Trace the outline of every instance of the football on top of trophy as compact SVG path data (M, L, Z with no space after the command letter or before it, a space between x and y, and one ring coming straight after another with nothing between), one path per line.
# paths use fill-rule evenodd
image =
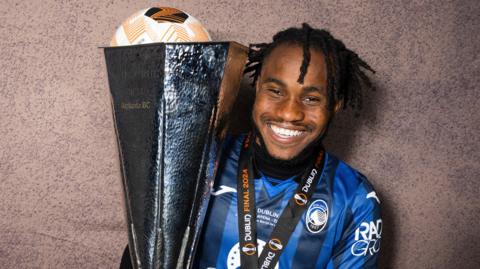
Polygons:
M197 19L187 13L177 9L169 7L149 7L135 13L125 20L117 29L110 43L111 46L122 46L142 44L158 42L196 42L211 41L210 35Z

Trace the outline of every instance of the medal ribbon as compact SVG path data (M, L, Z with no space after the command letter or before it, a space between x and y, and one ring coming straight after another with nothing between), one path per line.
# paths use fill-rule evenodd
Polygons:
M246 269L258 268L265 269L270 269L275 267L295 228L305 210L321 176L322 172L324 152L322 148L320 151L314 163L306 171L302 176L298 187L295 193L288 202L272 232L270 237L263 249L262 254L258 258L258 251L256 231L256 212L255 201L254 174L252 158L252 144L256 142L251 140L253 135L249 134L246 137L242 145L239 162L237 177L237 202L239 234L239 241L241 268Z

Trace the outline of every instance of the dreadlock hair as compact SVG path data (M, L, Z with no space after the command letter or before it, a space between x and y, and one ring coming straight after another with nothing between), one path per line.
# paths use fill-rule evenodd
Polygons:
M344 109L350 107L357 113L362 109L362 89L366 87L375 90L369 78L365 73L364 69L374 73L376 72L353 51L346 48L342 41L334 38L328 31L321 29L313 29L307 23L303 23L301 28L289 28L274 35L272 43L267 43L251 44L249 48L248 61L244 73L251 73L249 77L253 78L252 86L255 86L257 80L261 72L263 62L273 50L280 45L285 44L297 45L303 48L303 60L300 69L299 83L303 84L310 60L310 47L323 53L326 62L327 72L327 84L328 102L329 110L333 109L335 103L339 101L343 101Z

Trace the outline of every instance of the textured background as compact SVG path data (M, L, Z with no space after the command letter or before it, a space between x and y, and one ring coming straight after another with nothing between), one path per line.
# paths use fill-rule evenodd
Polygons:
M265 42L277 31L306 21L317 27L327 28L358 53L378 71L374 78L378 91L366 94L367 106L359 120L346 113L339 117L330 135L329 149L365 173L374 184L384 203L383 268L480 268L480 229L478 223L480 215L480 125L479 100L480 2L476 0L454 1L354 1L350 0L334 1L194 1L161 1L160 3L188 11L202 21L215 40L235 40L242 43ZM118 159L103 54L96 46L107 45L116 26L131 13L152 4L148 1L55 1L4 1L0 6L0 48L0 262L2 268L116 268L127 240Z

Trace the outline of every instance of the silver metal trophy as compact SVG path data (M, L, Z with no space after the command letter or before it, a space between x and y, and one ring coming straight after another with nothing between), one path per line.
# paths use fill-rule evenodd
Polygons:
M219 147L228 122L228 116L237 95L247 54L247 48L234 42L204 42L200 43L158 43L120 47L104 48L111 94L114 118L121 163L129 233L129 247L134 268L191 268L196 245L208 202L209 186L214 179L216 161L219 157Z

